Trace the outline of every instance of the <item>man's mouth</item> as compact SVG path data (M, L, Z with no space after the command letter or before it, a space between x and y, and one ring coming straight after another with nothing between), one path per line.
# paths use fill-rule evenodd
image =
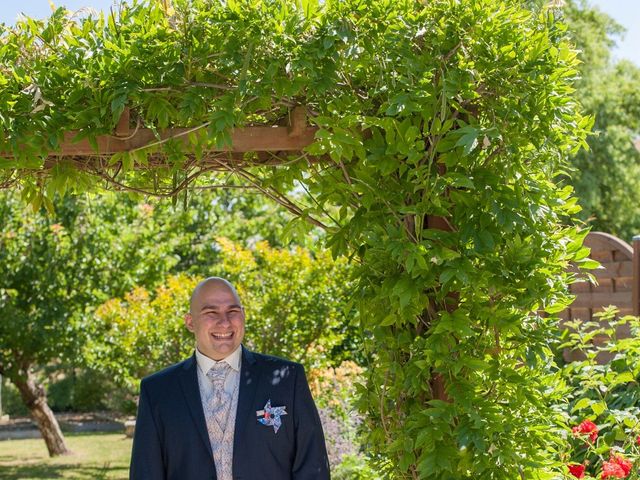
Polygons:
M231 339L233 336L233 332L228 332L230 333L213 333L210 335L214 336L212 337L218 340L224 340Z

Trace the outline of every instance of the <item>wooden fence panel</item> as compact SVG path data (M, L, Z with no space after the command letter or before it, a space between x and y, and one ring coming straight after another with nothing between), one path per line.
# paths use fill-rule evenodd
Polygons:
M596 277L597 285L586 282L574 283L570 288L571 292L576 295L576 299L569 308L560 314L561 324L569 320L580 319L587 322L598 318L593 316L610 305L618 306L620 316L640 314L639 296L640 286L640 236L634 238L633 247L622 240L609 234L598 232L592 232L585 238L585 245L591 249L590 258L601 262L602 268L591 272ZM563 355L566 361L580 360L583 356L579 353L566 350ZM618 338L624 338L630 335L629 326L622 326L616 331ZM605 363L611 360L612 355L603 352L598 358L599 363ZM598 342L606 339L597 339Z

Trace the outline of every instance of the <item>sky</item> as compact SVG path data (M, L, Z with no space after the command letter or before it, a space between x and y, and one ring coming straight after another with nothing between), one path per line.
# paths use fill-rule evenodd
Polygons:
M618 46L613 53L615 59L625 58L631 60L640 66L640 0L588 0L590 4L594 5L610 15L627 29L624 39L620 41ZM48 16L51 11L48 0L0 0L0 23L13 24L20 12L32 17L41 18ZM71 10L76 10L82 7L92 7L97 9L108 10L115 0L53 0L56 5L64 5Z

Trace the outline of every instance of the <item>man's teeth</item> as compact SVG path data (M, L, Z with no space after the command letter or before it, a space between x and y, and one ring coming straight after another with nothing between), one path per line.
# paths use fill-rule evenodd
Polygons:
M215 338L222 339L231 338L231 337L233 334L233 332L225 334L212 334Z

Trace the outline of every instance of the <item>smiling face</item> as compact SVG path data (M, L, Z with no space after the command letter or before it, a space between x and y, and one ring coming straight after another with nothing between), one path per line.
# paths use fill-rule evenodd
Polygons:
M245 320L243 308L237 295L229 283L222 279L216 278L211 278L200 283L196 288L192 297L190 312L185 315L185 324L188 330L194 333L198 350L205 355L215 360L221 360L233 352L240 346L244 336L244 326Z

